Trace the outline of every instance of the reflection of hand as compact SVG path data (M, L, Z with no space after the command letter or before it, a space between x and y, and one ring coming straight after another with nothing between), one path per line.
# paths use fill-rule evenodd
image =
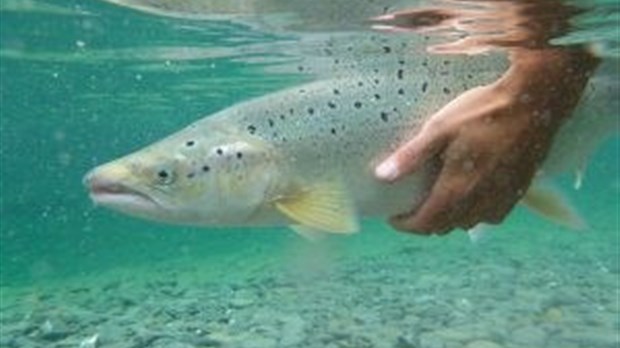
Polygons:
M513 57L513 65L501 79L490 85L472 89L462 94L431 117L414 138L400 148L378 167L376 173L379 178L390 181L397 180L418 169L433 157L440 162L438 176L425 201L416 211L403 214L392 218L391 222L397 229L425 233L446 233L455 228L469 228L483 221L497 223L504 218L527 189L539 165L546 155L554 135L562 120L568 116L577 102L593 66L592 59L574 60L572 55L558 51L529 53L522 57ZM583 72L575 71L573 64L586 62ZM547 75L541 75L542 67ZM582 54L575 54L580 57L587 58Z
M566 5L564 0L526 1L497 1L471 0L472 7L460 6L456 3L444 3L439 6L398 11L372 18L373 28L381 31L432 33L445 38L447 42L435 43L428 47L429 52L445 54L477 54L498 48L527 48L532 49L549 47L549 40L570 30L568 18L580 12L577 8Z

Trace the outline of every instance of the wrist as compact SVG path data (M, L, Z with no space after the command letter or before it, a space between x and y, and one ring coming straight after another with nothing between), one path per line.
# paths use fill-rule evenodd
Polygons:
M548 115L550 124L558 125L569 116L579 100L589 78L597 66L600 60L582 48L550 47L543 49L513 49L509 54L511 65L504 75L496 82L494 87L499 91L515 101L519 100L522 104L517 107L529 109L534 116L541 113Z
M533 85L551 87L562 88L585 84L590 76L598 65L599 59L583 48L550 47L543 49L514 49L509 52L510 68L502 78L498 81L503 87L518 90L526 88ZM563 80L570 84L559 85Z

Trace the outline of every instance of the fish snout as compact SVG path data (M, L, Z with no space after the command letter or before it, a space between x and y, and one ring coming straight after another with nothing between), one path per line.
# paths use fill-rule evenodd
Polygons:
M82 179L82 183L86 188L90 188L91 184L94 174L95 169L92 169L86 173Z
M130 175L129 169L121 165L113 163L109 163L95 168L89 171L84 177L82 181L84 186L88 188L91 193L95 193L101 191L114 191L122 186L122 184Z

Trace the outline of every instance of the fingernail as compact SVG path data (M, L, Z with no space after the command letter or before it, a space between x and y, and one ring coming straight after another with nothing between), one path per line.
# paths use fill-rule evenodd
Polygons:
M399 173L398 168L396 162L392 159L388 159L375 168L375 175L380 179L389 181L393 180L397 177Z
M371 26L371 29L378 31L397 31L397 28L393 26L389 25L382 25L376 24Z
M387 14L383 15L377 16L371 18L371 20L377 21L381 21L392 20L396 17L395 16L394 14Z

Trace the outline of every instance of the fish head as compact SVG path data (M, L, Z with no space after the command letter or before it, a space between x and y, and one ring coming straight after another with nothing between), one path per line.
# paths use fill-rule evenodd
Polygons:
M97 204L131 215L152 220L181 224L217 226L245 224L265 201L277 175L276 167L270 146L260 139L239 136L236 132L213 129L203 135L191 127L141 150L93 169L85 177L84 181L90 192L91 199Z

